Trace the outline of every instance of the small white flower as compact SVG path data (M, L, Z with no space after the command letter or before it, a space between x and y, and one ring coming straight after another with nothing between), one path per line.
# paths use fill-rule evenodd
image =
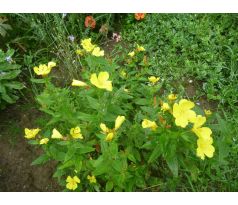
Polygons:
M11 56L7 56L6 59L7 62L10 63L12 62L12 60Z
M192 80L187 81L190 83L191 83L194 81Z
M196 102L197 105L200 105L200 102Z
M69 35L71 36L68 36L68 39L72 42L74 42L75 38L73 35Z

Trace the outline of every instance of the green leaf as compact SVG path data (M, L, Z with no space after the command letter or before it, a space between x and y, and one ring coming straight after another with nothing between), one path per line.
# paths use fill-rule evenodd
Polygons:
M120 160L114 160L112 164L112 166L114 169L115 170L119 172L121 172L123 169L123 162Z
M93 98L89 96L87 96L88 103L89 107L90 107L96 110L100 109L100 105L97 99Z
M108 192L112 191L113 187L114 186L112 181L108 181L106 184L106 190L104 191Z
M76 112L78 113L76 115L77 119L85 121L91 122L95 120L95 116L80 112Z
M58 167L60 168L57 168L61 170L72 166L74 165L74 164L73 160L68 160L70 161L64 162L65 163Z
M149 158L148 163L151 163L155 161L162 153L161 145L159 144L157 144L154 149Z
M68 150L68 151L65 156L64 161L65 162L71 159L74 155L76 151L76 149L72 146L70 146Z
M24 85L22 83L15 81L11 81L13 82L4 83L5 86L12 89L16 89L20 90L20 89L24 88Z
M149 99L143 98L138 98L140 99L135 99L135 103L139 105L150 105L151 103Z
M176 155L174 155L166 158L166 163L167 161L168 166L170 169L172 173L175 177L178 177L178 161Z
M78 150L79 154L83 154L95 151L95 148L91 147L82 147L82 148Z
M5 74L1 74L0 76L0 80L4 80L2 79L8 80L16 78L20 73L22 71L18 70L14 70L10 72L6 72Z
M44 154L40 156L31 163L31 165L40 165L46 163L48 161L49 161L50 158L46 155Z
M15 101L15 100L10 97L10 96L5 93L2 94L2 99L11 104L16 102Z
M31 78L31 80L30 78L31 82L39 84L42 84L46 82L45 79L39 79Z

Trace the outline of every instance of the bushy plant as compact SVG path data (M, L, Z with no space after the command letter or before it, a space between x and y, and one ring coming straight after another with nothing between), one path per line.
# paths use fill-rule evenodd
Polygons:
M163 81L157 76L153 76L152 72L144 62L147 50L142 46L137 45L127 56L122 69L115 61L104 58L104 51L90 41L92 39L83 39L81 43L81 48L77 50L83 68L81 72L82 79L72 79L65 88L56 87L51 81L50 72L55 63L50 61L47 65L34 66L34 71L38 76L42 76L41 82L45 84L45 89L36 99L40 105L40 109L51 116L51 120L44 127L32 129L25 128L25 138L29 139L29 143L43 147L44 153L31 164L41 164L51 160L59 161L54 177L57 177L60 184L69 190L82 191L133 191L140 190L155 186L160 182L160 176L172 174L175 178L179 176L179 169L185 169L195 178L198 170L200 161L213 157L215 150L213 145L212 130L203 125L212 113L206 111L207 118L203 116L204 112L191 101L183 98L173 93L163 90Z
M14 49L9 49L6 53L2 50L0 48L0 109L1 109L5 107L7 103L11 103L9 104L15 103L18 98L19 90L21 90L24 86L23 84L16 79L21 72L20 68L21 66L15 63L12 57L14 53Z

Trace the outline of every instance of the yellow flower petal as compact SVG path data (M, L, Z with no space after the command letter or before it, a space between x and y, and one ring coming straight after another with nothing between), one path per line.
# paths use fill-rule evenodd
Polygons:
M163 111L167 111L170 110L170 107L168 103L164 103L164 101L161 107L162 112Z
M212 138L211 137L207 139L202 138L198 138L197 143L197 156L201 158L203 160L205 159L205 155L206 156L210 158L213 157L215 150L215 149L212 144L213 142Z
M122 124L125 120L125 116L118 116L115 121L115 130L119 129Z
M137 44L137 50L138 52L145 51L145 48L144 47Z
M96 183L97 182L95 176L92 176L88 175L87 178L88 179L90 183Z
M58 130L54 128L53 131L51 138L56 139L62 139L63 137Z
M66 183L66 188L70 190L74 190L79 186L76 184L80 183L80 179L76 176L73 177L73 178L70 176L68 176L66 180L67 184Z
M153 84L157 83L160 79L160 77L150 76L152 77L148 77L149 82L151 82Z
M196 117L196 113L192 110L191 110L195 105L194 103L185 99L183 99L178 102L180 103L175 103L173 106L173 115L175 119L175 124L184 128L187 126L191 119L195 118Z
M112 82L107 80L109 79L109 73L107 72L100 72L97 78L96 72L91 75L90 82L97 87L101 89L105 89L109 91L112 91Z
M87 52L91 52L95 47L96 46L91 43L91 38L87 38L89 39L85 39L81 41L81 44L85 51L86 50Z
M135 53L134 51L130 52L127 54L131 57L132 57L136 54Z
M49 62L48 65L49 68L52 68L56 66L56 63L54 62Z
M88 85L84 82L77 80L73 79L73 81L71 85L73 86L84 87Z
M155 121L151 121L147 119L144 119L142 122L142 128L149 128L153 130L156 130L158 126L157 125Z
M177 95L173 94L169 94L168 97L168 99L172 101L177 99Z
M106 138L104 139L109 142L112 141L113 137L114 139L114 133L113 132L109 132L111 133L107 134Z
M109 132L109 128L107 128L107 126L103 123L101 123L100 126L101 129L105 134Z
M41 139L39 143L40 145L45 144L46 144L50 141L49 140L48 138L44 138L42 139Z
M206 117L200 116L202 115L198 115L194 117L189 120L193 123L194 123L193 128L198 128L202 126L206 121Z
M25 128L24 132L25 130L25 136L24 137L28 139L32 139L36 137L36 136L40 131L40 129L39 128L33 129L31 129Z
M97 57L104 56L104 52L102 49L101 51L99 47L97 47L93 49L92 54L93 55Z
M72 128L70 130L70 134L73 138L78 139L83 139L83 138L80 127L76 126L78 127Z
M206 116L208 116L212 114L211 110L209 110L205 109L204 111Z

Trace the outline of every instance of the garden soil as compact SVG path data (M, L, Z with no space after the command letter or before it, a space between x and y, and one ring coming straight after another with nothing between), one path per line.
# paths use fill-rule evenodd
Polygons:
M14 191L16 192L55 191L59 191L63 188L58 186L56 180L52 178L56 163L52 161L42 166L31 166L31 162L35 159L41 154L41 150L37 149L33 146L29 145L24 138L24 127L31 127L34 120L39 114L39 113L36 109L32 108L26 113L21 110L22 107L18 101L18 105L11 106L0 112L0 191L4 192L5 191L10 192ZM11 122L17 123L15 124L19 127L15 127L20 130L22 129L22 133L15 136L10 136L15 132L9 131L9 127L11 126ZM15 139L13 143L11 139Z

